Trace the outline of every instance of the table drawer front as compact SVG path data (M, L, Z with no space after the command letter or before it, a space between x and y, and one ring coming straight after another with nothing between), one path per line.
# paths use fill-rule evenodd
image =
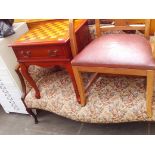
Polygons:
M50 46L46 47L33 47L29 48L31 47L20 48L15 50L16 55L18 59L29 59L38 58L43 59L41 58L46 58L50 59L49 58L53 59L58 58L66 58L66 54L64 49L63 47L55 46Z

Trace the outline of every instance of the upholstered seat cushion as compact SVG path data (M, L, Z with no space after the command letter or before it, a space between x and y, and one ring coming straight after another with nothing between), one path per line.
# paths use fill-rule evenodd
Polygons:
M108 123L125 122L140 121L144 121L149 120L146 114L146 100L145 96L146 90L145 91L146 84L145 86L146 79L142 77L127 77L123 76L119 77L118 76L114 77L107 77L102 74L93 84L90 88L88 92L88 98L86 106L82 107L78 104L70 78L67 72L63 71L58 72L49 74L45 76L38 80L37 84L41 93L41 98L36 100L34 89L33 89L26 95L25 102L28 107L33 108L43 109L57 114L77 121L97 123ZM153 100L153 115L152 120L155 120L155 97ZM85 84L87 82L89 74L85 73L83 76Z
M142 36L135 34L107 34L109 35L104 35L98 38L93 41L78 54L71 62L73 66L87 66L102 67L125 68L146 69L155 69L155 62L153 58L152 53L151 46L148 40L147 40Z

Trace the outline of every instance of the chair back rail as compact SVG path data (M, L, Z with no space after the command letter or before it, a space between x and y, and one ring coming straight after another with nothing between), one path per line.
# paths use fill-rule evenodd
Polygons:
M74 19L69 19L69 35L70 39L71 49L73 57L75 57L76 56L78 52L77 43L75 32Z
M144 35L147 39L149 37L150 25L150 19L137 20L131 19L116 19L112 20L111 24L100 24L100 19L96 19L95 21L96 29L96 33L97 37L100 37L102 33L103 32L107 31L111 30L109 31L120 30L142 30L144 31Z

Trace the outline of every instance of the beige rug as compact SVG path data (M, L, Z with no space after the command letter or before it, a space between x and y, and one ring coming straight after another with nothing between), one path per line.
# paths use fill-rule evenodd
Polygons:
M86 106L82 107L77 103L75 95L71 81L69 76L67 72L63 71L61 71L54 73L50 73L46 76L43 76L37 83L38 86L41 93L41 99L35 99L34 88L29 92L25 100L28 107L33 108L44 109L65 117L78 121L96 123L113 123L122 122L141 121L145 121L149 120L146 114L146 104L145 91L146 79L141 77L124 77L126 76L107 77L102 74L97 81L93 84L89 90L88 98ZM155 120L155 99L154 97L153 110L153 116L152 120ZM88 78L89 74L83 74L86 83Z

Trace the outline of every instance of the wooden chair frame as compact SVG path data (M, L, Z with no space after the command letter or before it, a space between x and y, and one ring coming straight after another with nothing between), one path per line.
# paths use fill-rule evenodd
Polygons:
M98 76L98 73L110 74L129 75L139 76L143 76L147 78L146 95L146 108L148 117L152 117L152 100L154 84L154 74L155 74L154 70L135 69L117 68L99 67L79 66L72 66L78 89L80 96L80 102L83 107L86 103L86 92L90 86L95 80ZM148 19L146 20L145 21L145 26L134 26L130 27L129 25L125 25L125 20L119 20L116 22L116 26L117 27L111 29L113 30L143 30L145 31L144 34L147 39L149 36L150 20ZM77 50L77 46L74 28L74 20L72 19L70 19L70 39L72 51L74 56L78 53ZM94 74L91 78L85 89L84 86L83 81L81 76L81 72L94 72ZM100 23L99 19L96 19L95 22L96 26L96 30L97 36L98 38L100 36L102 31L106 30L110 30L111 28L107 28L106 26L105 30L102 26L100 29ZM155 48L154 44L151 44L152 48L152 53L154 57L155 54Z

